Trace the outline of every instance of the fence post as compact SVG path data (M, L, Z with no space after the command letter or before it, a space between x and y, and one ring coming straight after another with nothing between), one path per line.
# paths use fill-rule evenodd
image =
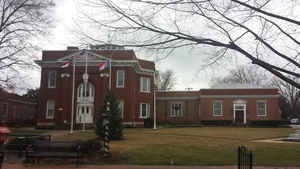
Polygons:
M240 167L240 159L241 161L240 157L241 153L240 155L240 145L238 148L238 169L242 169Z
M0 169L2 168L2 165L4 161L4 152L0 152Z
M248 152L251 153L248 155L250 155L249 159L250 157L250 169L252 169L253 163L252 164L253 161L252 156L253 158L252 154L252 151Z

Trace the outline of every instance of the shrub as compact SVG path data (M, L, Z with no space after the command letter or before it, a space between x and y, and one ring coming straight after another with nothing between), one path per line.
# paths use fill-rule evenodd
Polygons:
M109 121L109 138L113 140L118 140L123 139L123 121L121 117L121 111L119 108L119 103L116 98L113 92L109 90L107 90L107 93L104 99L104 104L105 105L101 106L98 117L96 123L95 133L100 137L104 138L104 128L103 124L104 114L107 114L107 117ZM110 103L109 106L109 112L107 112L108 102Z
M203 120L200 122L204 125L208 125L221 126L225 126L232 125L233 121L232 123L232 120Z
M148 119L144 119L144 127L147 128L153 128L154 122L155 121L151 118L146 118Z
M266 126L277 127L282 125L286 125L290 123L289 122L288 120L253 120L250 122L251 126Z
M81 151L82 152L86 154L91 155L100 151L102 147L101 143L102 139L98 137L97 138L84 141L80 143L80 147Z

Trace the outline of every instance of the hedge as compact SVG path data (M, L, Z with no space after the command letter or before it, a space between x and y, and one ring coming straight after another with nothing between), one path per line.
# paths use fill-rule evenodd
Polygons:
M204 125L208 125L221 126L225 126L232 125L233 121L231 120L203 120L200 122Z
M254 120L250 121L251 126L271 126L275 127L284 125L288 125L289 123L289 121L287 120Z

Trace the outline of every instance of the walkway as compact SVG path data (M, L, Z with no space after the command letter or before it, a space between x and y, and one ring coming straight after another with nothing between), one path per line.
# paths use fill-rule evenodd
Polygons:
M148 166L128 165L82 165L79 167L74 166L76 165L31 165L25 166L21 164L4 164L1 169L235 169L238 167L234 166ZM252 169L299 169L299 167L255 167Z

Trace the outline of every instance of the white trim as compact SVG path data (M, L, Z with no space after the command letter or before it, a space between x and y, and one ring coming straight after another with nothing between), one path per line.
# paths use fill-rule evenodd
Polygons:
M247 105L246 104L247 102L242 100L242 102L239 100L235 101L233 103L233 117L234 117L233 121L235 122L236 118L236 110L243 111L243 123L246 124L246 109ZM236 109L236 105L242 105L243 107L243 109Z
M177 96L173 97L171 96L167 97L164 97L160 96L155 98L158 100L196 100L200 98L196 96L183 96L175 97Z
M151 79L149 77L141 76L140 79L140 92L146 93L150 93L151 91ZM146 79L146 90L143 90L144 83L143 79Z
M256 116L261 117L266 117L267 115L267 101L265 100L257 100L256 103ZM265 111L263 115L258 114L258 103L264 103L265 108L264 109Z
M200 98L277 98L281 96L278 94L274 95L201 95Z
M45 119L54 119L55 109L55 101L53 100L47 100L46 106L46 110ZM49 102L53 101L51 102L53 102L53 112L52 116L48 116L49 106Z
M213 105L212 103L213 109L213 114L212 112L213 116L219 117L217 116L223 116L222 106L223 102L224 101L218 100L213 101ZM216 114L215 113L215 108L214 104L216 103L220 103L221 105L221 114L220 115Z
M148 118L150 114L150 104L148 103L140 103L140 113L139 118L144 119ZM142 104L145 104L146 106L146 116L142 116Z
M182 106L183 108L183 103L179 103L173 102L174 103L170 103L170 112L169 117L183 117L183 113ZM179 116L177 113L179 112L175 112L175 115L171 114L173 113L173 106L171 105L177 105L175 104L180 105L180 111L179 114L180 112Z
M56 80L57 72L55 71L48 71L48 88L56 88ZM51 81L50 83L51 72L52 73L56 74L55 75L54 86L50 86Z
M123 70L118 70L116 71L117 77L116 84L116 88L124 88L125 84L125 71ZM123 75L123 80L122 83L124 84L120 85L118 84L119 78L118 74L119 72L123 72L122 77Z

